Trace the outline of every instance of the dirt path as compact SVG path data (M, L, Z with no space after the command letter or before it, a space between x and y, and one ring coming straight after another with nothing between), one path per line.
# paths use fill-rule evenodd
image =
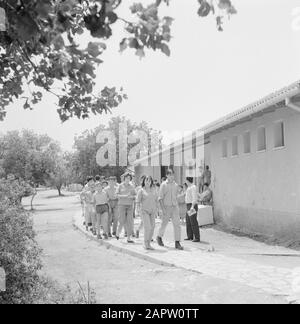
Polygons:
M77 197L70 195L60 198L56 197L56 191L41 191L36 199L36 206L37 210L34 216L34 222L38 241L43 250L44 273L62 284L70 284L72 288L77 289L77 281L84 285L89 281L91 286L95 290L98 303L195 303L199 304L204 303L285 303L284 299L280 297L269 296L259 290L225 280L221 280L188 271L155 265L130 256L109 250L90 240L72 227L72 216L80 208Z

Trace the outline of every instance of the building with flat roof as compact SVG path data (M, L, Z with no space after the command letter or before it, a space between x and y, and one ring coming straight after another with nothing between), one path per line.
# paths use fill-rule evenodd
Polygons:
M286 237L290 239L300 239L300 89L300 81L298 81L210 124L162 150L138 160L134 163L136 178L145 173L151 175L159 181L165 174L166 169L170 166L174 169L177 183L184 183L186 176L194 176L200 182L199 171L208 165L212 173L212 179L211 188L214 194L214 215L216 222L222 222L231 227L237 228L244 231L279 237Z

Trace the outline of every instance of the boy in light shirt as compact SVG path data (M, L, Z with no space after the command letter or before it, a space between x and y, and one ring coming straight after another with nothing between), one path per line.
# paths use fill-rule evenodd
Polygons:
M185 199L187 212L186 217L186 226L187 236L186 240L188 241L192 241L195 243L200 242L200 234L199 225L197 220L198 206L198 194L196 185L194 183L194 179L190 177L186 177L188 188L186 192L186 196Z
M118 187L117 192L118 199L119 217L119 226L117 232L116 238L119 239L121 233L124 227L127 233L127 243L135 243L130 239L133 234L133 229L134 225L133 218L133 203L136 197L135 187L131 184L132 178L131 174L128 173L124 175L124 182Z
M87 183L80 194L81 203L83 204L84 210L84 214L86 230L88 231L90 226L93 228L93 221L95 217L94 214L95 213L93 203L92 201L94 189L94 181L93 177L88 177L87 179Z
M117 180L115 176L111 176L109 179L109 184L105 189L108 195L109 199L110 212L109 215L109 234L108 232L109 237L114 236L116 236L119 216L118 218L118 203L117 188L118 190ZM112 229L112 236L111 233L111 227Z
M108 234L109 230L108 227L109 207L109 203L108 205L109 198L107 193L103 188L103 184L98 183L96 190L93 196L93 203L95 207L96 211L96 231L97 237L98 239L102 239L101 232L101 225L103 228L103 235L104 239L108 239Z

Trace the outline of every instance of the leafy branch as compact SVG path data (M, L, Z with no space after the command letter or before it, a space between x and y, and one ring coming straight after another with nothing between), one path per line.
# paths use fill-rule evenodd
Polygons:
M5 118L7 108L11 103L20 98L25 91L24 84L29 83L37 88L41 88L57 97L57 111L61 120L65 121L75 116L79 118L87 118L92 114L108 113L127 99L126 95L115 87L106 87L101 91L97 93L95 87L96 69L104 62L100 58L106 47L105 42L113 36L114 25L118 22L125 22L124 35L120 43L120 52L129 49L134 50L137 56L143 58L146 54L146 50L160 51L168 56L172 55L169 45L172 38L171 29L173 18L166 16L162 18L159 14L159 10L162 5L169 5L169 0L153 0L152 4L145 6L140 3L136 3L130 7L132 15L136 19L134 23L119 16L116 11L124 2L120 0L13 0L0 0L0 7L4 8L7 20L6 31L0 34L0 120ZM218 29L222 30L224 15L231 15L236 12L230 0L198 0L200 7L198 13L202 18L211 14L216 16ZM26 101L24 108L29 109L42 100L43 94L38 91L30 92L31 98ZM81 49L77 41L86 36L87 31L96 41L90 42L86 48ZM54 85L60 85L59 92L53 90Z

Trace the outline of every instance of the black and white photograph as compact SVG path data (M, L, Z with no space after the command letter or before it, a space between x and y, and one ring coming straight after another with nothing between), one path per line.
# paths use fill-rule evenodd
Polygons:
M88 321L123 320L128 323L143 320L200 320L202 313L200 305L233 304L300 304L300 0L0 0L0 304L94 305L90 310L76 311ZM76 319L77 313L68 314Z

